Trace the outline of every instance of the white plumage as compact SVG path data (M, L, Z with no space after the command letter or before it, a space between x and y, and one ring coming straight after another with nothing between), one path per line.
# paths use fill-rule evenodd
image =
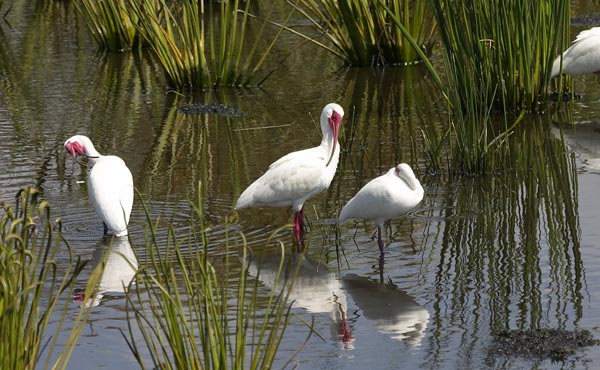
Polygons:
M377 225L378 231L378 241L380 250L383 255L384 246L381 235L384 222L388 220L399 216L411 210L419 204L423 197L424 191L419 181L415 176L410 166L406 163L402 163L390 169L387 173L372 180L363 187L358 192L343 208L340 213L339 220L340 224L350 219L372 220Z
M305 201L324 190L328 188L336 172L340 150L337 139L339 130L344 114L342 107L334 103L330 103L324 107L320 117L320 123L323 137L320 146L290 153L270 165L268 170L248 187L240 196L236 205L236 209L251 207L280 207L291 206L295 212L294 225L295 236L300 237L304 231L303 208Z
M580 32L573 43L562 55L562 73L566 75L575 75L595 73L600 75L600 27L596 27ZM556 77L560 74L561 62L560 56L554 60L552 70L552 78Z
M122 159L116 156L105 156L98 153L90 139L82 135L75 135L67 140L64 145L66 150L74 157L79 156L87 156L91 167L87 179L87 184L89 199L95 210L104 223L104 234L110 233L116 236L127 236L127 228L133 203L133 183L132 174Z

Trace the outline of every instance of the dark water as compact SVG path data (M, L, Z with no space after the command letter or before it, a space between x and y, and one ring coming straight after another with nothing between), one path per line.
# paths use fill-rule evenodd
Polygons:
M475 179L430 174L420 131L442 129L448 120L444 105L421 67L375 71L368 69L343 69L333 56L306 44L282 63L263 87L181 95L169 91L156 64L146 54L99 54L73 9L64 2L16 2L0 33L0 199L7 201L23 186L36 186L64 222L65 236L84 258L93 259L103 230L88 201L84 182L86 170L64 155L63 141L75 133L88 135L101 153L121 155L131 169L135 183L151 214L162 226L171 221L179 233L189 232L190 201L201 202L210 240L209 249L216 257L225 253L225 231L230 232L229 245L240 246L242 230L252 248L264 248L269 235L292 220L289 209L253 209L236 212L232 209L241 191L282 154L319 144L318 115L327 102L339 102L346 110L341 138L342 156L331 189L306 203L305 213L311 224L304 258L303 269L295 288L295 311L307 319L315 316L315 328L323 339L313 335L293 363L301 368L358 369L598 368L600 347L585 349L563 362L488 356L494 330L548 327L565 329L588 328L599 339L600 299L600 201L596 191L600 186L600 84L595 77L578 77L574 85L583 98L575 103L572 116L578 127L560 131L555 124L564 119L532 119L512 136L514 150L501 159L506 172ZM387 249L384 274L380 276L372 223L346 223L336 237L335 219L340 208L362 185L401 161L410 163L426 189L424 200L409 216L394 220L386 230ZM128 368L136 364L118 329L127 329L123 293L106 291L96 304L68 368ZM131 250L144 264L145 216L138 196L131 216ZM183 114L177 106L199 104L224 104L243 111L242 117ZM281 364L308 336L305 324L293 319L281 343ZM302 43L287 34L275 56L283 56ZM267 296L273 284L265 262L261 283ZM276 233L290 251L295 247L289 230ZM127 276L127 268L116 261L112 268ZM398 288L387 288L380 280L392 281ZM73 302L72 309L75 313L81 302Z

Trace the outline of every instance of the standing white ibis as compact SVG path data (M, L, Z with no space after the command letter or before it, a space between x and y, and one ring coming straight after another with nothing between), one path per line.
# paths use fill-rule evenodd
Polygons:
M66 151L74 157L81 156L87 157L91 167L87 179L87 185L89 198L96 212L104 224L104 234L112 234L116 236L127 236L127 229L133 202L133 183L132 174L122 159L116 156L105 156L98 153L90 139L82 135L75 135L67 140L64 145Z
M372 220L377 225L378 233L378 244L382 257L384 253L384 246L382 238L382 229L385 221L399 216L411 210L417 206L423 198L424 192L419 180L415 176L410 166L406 163L402 163L390 169L387 173L372 180L359 190L357 194L344 206L340 213L339 220L340 224L350 219L355 219Z
M251 207L282 207L291 206L295 213L293 229L297 239L301 239L304 235L305 227L303 217L303 206L305 201L329 187L336 171L339 159L340 149L338 142L338 133L344 114L342 107L334 103L330 103L324 107L320 117L320 123L323 137L320 146L290 153L270 165L268 170L248 187L240 196L236 205L236 209Z
M574 75L589 74L593 73L600 76L600 27L595 27L590 29L580 32L573 43L562 55L562 74L569 75ZM554 60L552 70L551 78L557 77L560 73L561 69L561 55Z

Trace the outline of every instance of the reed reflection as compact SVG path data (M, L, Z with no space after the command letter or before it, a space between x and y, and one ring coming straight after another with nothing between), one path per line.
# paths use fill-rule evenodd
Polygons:
M571 125L567 126L552 126L552 133L559 139L564 138L565 143L574 153L585 169L595 173L600 173L600 122L579 122L575 127Z
M521 125L511 136L505 152L496 153L494 158L496 171L493 175L475 178L456 177L451 179L452 186L445 185L443 180L437 186L449 186L432 207L439 210L439 232L428 237L436 240L432 261L437 264L434 283L432 344L435 355L429 367L436 367L435 360L440 353L450 351L443 343L460 342L460 349L467 353L486 343L474 338L489 338L495 332L509 329L534 330L547 327L571 328L576 326L582 315L585 280L580 251L577 180L576 164L565 143L555 138L546 122L541 119ZM457 328L460 338L451 338L455 333L446 329L450 327Z

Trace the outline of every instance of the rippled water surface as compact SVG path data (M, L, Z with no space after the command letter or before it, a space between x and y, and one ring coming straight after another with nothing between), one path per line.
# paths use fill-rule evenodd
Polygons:
M130 222L131 242L118 246L131 263L145 265L146 216L141 203L143 198L152 219L163 227L172 221L177 233L186 234L198 224L190 221L190 202L201 202L209 237L209 250L217 262L225 253L226 232L231 255L237 256L243 231L251 248L267 251L260 278L261 294L267 296L273 287L276 244L268 241L272 234L285 244L289 257L303 263L293 294L294 310L309 322L313 316L316 333L294 359L292 368L363 369L597 368L600 363L600 347L585 348L564 362L489 356L493 332L500 329L557 328L563 329L586 328L600 339L600 197L600 84L595 76L576 78L575 87L583 97L575 103L573 118L577 127L564 127L562 119L531 118L510 138L519 144L502 159L506 172L478 178L449 177L443 173L432 175L425 158L421 129L443 129L448 121L445 107L421 66L383 70L345 69L331 56L286 34L274 57L283 58L291 48L299 48L278 67L263 87L181 95L168 90L159 68L145 53L98 54L83 25L67 2L16 2L0 32L0 200L11 202L17 190L28 185L38 188L64 226L65 237L82 257L93 261L101 247L102 226L88 201L85 180L87 170L65 155L62 143L76 132L91 137L100 153L119 155L130 166L138 192ZM296 255L290 228L279 229L292 221L291 209L252 209L236 212L233 208L239 194L275 160L288 152L319 144L318 116L327 102L339 102L346 111L341 136L342 155L331 189L307 202L305 212L310 224L304 255ZM374 224L349 222L336 230L336 217L342 205L364 184L401 161L412 164L426 191L419 208L386 226L385 271L380 272ZM127 330L124 295L113 288L130 273L130 265L119 258L113 259L88 322L68 368L133 368L137 365L118 329ZM293 318L283 340L278 364L283 364L309 335L305 324ZM223 104L243 111L243 116L188 115L176 108L185 104ZM82 302L75 300L71 308L74 313Z

